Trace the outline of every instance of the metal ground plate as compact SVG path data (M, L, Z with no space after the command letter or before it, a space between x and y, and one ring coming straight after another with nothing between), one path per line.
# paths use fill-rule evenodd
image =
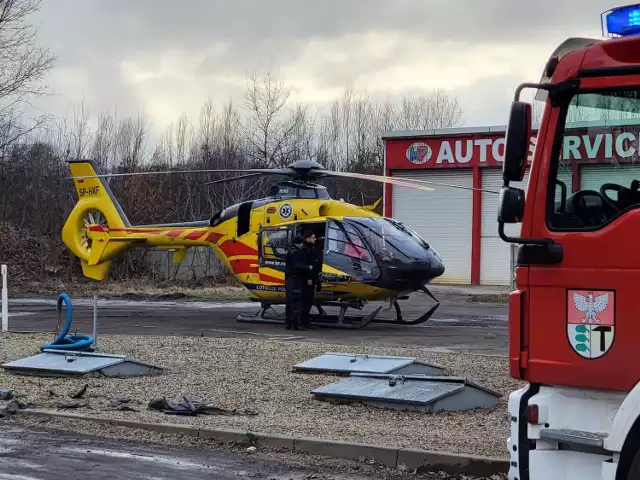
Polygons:
M7 372L17 374L43 376L75 376L98 375L112 377L124 377L146 375L155 375L163 373L164 368L129 359L125 356L100 353L69 351L46 349L42 353L1 365Z
M477 408L487 408L497 405L499 394L475 385L462 378L441 376L437 377L433 376L414 375L405 377L393 375L377 375L354 373L348 378L316 389L312 392L317 399L327 401L350 402L358 402L377 407L426 412L447 411L462 411Z
M444 373L444 369L440 366L419 361L412 357L406 357L356 354L336 352L327 352L322 355L300 363L293 367L295 371L342 373L346 374L355 372L364 373L377 373L381 374L394 373L440 375Z

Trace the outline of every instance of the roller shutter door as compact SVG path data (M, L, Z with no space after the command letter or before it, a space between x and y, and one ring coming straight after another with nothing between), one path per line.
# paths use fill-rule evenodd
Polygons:
M572 187L572 171L571 166L560 166L560 167L557 173L556 178L564 183L567 189L566 196L570 196L573 192ZM556 185L555 197L556 203L556 210L559 206L559 202L562 197L561 186Z
M433 282L440 283L471 284L472 205L473 199L472 191L442 186L433 185L434 191L428 192L394 185L392 189L392 214L394 218L408 225L427 240L440 254L445 265L445 273ZM455 169L403 172L394 172L393 176L399 178L411 178L463 186L471 188L473 184L472 169Z
M498 230L497 216L499 201L499 195L482 191L482 198L481 240L480 269L480 283L486 285L510 285L510 280L512 275L510 251L510 244L504 241L499 237ZM501 168L482 168L482 188L488 190L499 192L503 182ZM505 224L505 233L509 236L516 236L520 235L521 223L516 224ZM527 170L521 182L510 182L510 186L526 190L529 177L529 170Z
M640 166L636 165L581 165L581 189L586 189L599 191L603 183L615 183L629 188L633 179L640 179ZM616 192L611 190L606 193L612 198L616 198Z
M570 166L561 166L557 173L556 178L561 181L566 185L567 189L567 195L570 195L572 192L572 171ZM559 186L558 189L559 191Z
M481 250L480 283L488 285L509 285L511 276L511 262L510 245L502 240L498 234L497 214L499 195L483 192L482 197ZM499 191L502 185L502 169L492 169L487 168L482 169L483 175L482 188L494 191ZM567 194L571 195L572 175L571 168L561 168L556 177L566 184L568 190ZM521 224L505 225L505 233L510 236L516 236L520 234ZM521 182L510 182L510 185L527 190L530 170L527 170Z

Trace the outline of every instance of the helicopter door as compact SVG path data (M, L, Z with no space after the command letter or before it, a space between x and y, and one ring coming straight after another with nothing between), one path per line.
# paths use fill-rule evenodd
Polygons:
M284 276L286 261L286 255L293 238L293 234L292 229L287 226L273 226L271 227L264 227L260 230L259 237L259 275L261 281L279 283L284 280Z
M343 284L348 281L369 282L375 281L379 276L379 269L372 253L360 234L353 226L348 223L329 219L327 223L324 250L324 259L323 272L329 283L339 283Z

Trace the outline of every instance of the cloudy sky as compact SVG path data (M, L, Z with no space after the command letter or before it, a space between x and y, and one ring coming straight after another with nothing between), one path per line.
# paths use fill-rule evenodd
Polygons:
M349 85L380 97L400 94L403 90L445 88L458 97L464 109L463 125L505 124L509 101L518 82L538 80L547 57L561 41L570 36L600 36L600 12L617 5L607 0L540 0L534 1L509 0L209 0L42 0L42 9L33 20L38 25L40 43L49 47L59 58L46 80L54 95L39 102L42 108L61 116L70 105L84 100L92 112L117 110L120 116L144 110L156 129L161 129L184 112L195 116L207 96L220 105L232 97L241 103L247 70L276 68L294 91L295 99L317 104L333 100Z

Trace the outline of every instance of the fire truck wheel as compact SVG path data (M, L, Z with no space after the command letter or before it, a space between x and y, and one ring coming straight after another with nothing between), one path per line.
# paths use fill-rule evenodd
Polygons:
M626 480L635 480L640 479L640 449L636 451L626 476Z

